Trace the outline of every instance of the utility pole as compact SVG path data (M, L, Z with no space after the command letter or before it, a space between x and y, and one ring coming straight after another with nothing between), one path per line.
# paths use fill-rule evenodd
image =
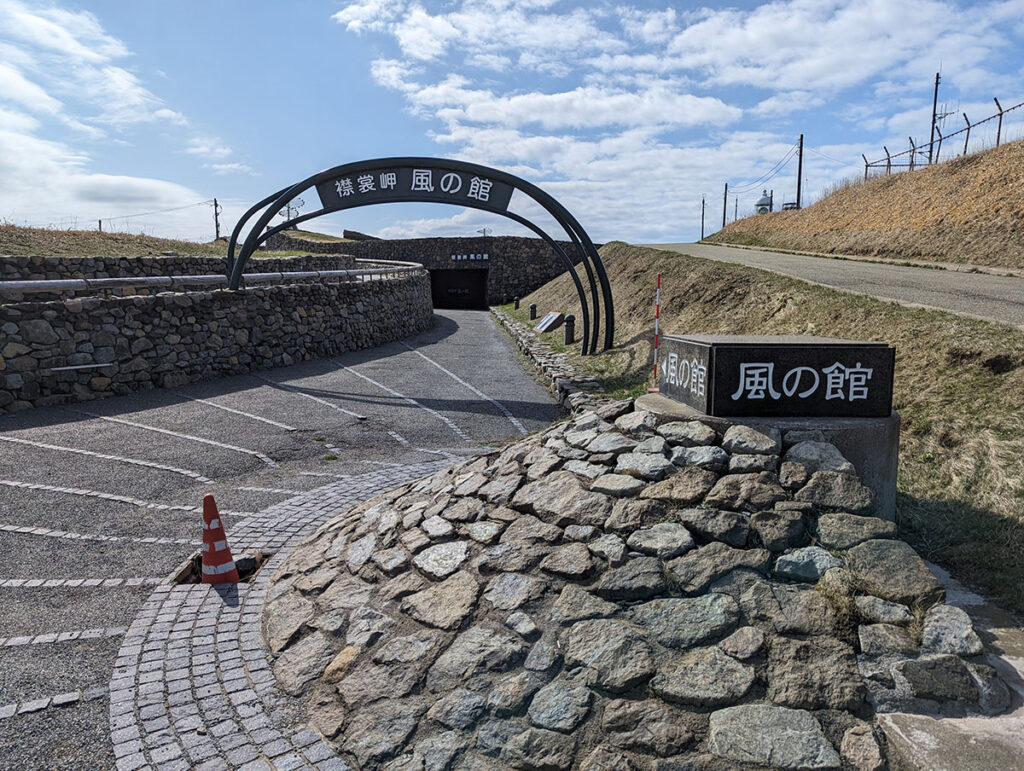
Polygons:
M803 146L804 136L801 132L799 139L798 158L798 173L796 197L796 208L801 209L801 194L802 174Z
M774 190L772 189L769 194L770 201L769 206L769 211L772 212L774 211Z
M103 232L102 223L102 219L99 219L98 222L98 226L99 232Z
M702 193L701 223L701 240L703 241L705 234L705 197Z
M937 97L940 80L940 73L937 72L935 78L933 101L933 107L931 127L931 133L929 147L929 165L931 165L933 157L932 150L935 138L935 134L937 115Z
M723 230L726 225L727 207L728 185L726 181L725 185L723 199L723 209L722 224Z
M213 208L215 223L215 240L219 240L220 236L219 214L223 207L220 207L216 198L213 198Z
M738 197L734 196L734 222L737 221L738 217Z

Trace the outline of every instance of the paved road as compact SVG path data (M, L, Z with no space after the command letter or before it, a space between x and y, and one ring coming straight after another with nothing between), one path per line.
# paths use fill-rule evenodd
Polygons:
M1024 278L959 272L893 265L851 260L840 260L703 244L651 244L656 248L680 252L694 256L764 269L831 287L910 305L929 307L1024 328Z
M215 494L236 552L248 546L282 550L344 506L446 465L499 440L543 427L562 413L546 391L520 368L509 342L484 311L438 312L435 328L415 338L366 351L203 384L69 406L32 410L0 420L0 768L141 768L165 758L169 768L193 768L205 752L209 768L237 766L271 754L274 743L264 716L229 687L217 693L231 665L245 659L250 684L269 705L274 686L263 655L240 630L247 616L204 587L169 589L166 579L199 547L202 495ZM302 732L283 739L279 767L313 767L323 748ZM218 624L217 633L191 628L204 613ZM211 738L195 721L201 719L221 732ZM186 662L172 671L169 661Z

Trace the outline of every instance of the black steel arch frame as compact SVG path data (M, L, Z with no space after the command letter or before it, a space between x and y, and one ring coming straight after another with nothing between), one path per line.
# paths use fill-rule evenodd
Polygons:
M582 355L596 352L601 328L601 304L605 307L604 350L612 348L614 336L614 314L611 290L603 264L592 241L574 217L552 197L536 186L520 178L497 169L457 160L415 157L373 159L345 164L322 171L265 198L246 211L235 225L228 245L227 268L230 289L238 289L246 262L257 248L271 236L294 225L332 212L382 203L424 202L423 198L414 195L390 197L385 200L355 201L344 206L326 207L299 216L268 229L269 222L283 206L305 190L322 182L346 175L389 167L413 167L436 170L451 170L482 176L502 182L525 194L551 215L566 233L586 272L593 305L593 325L591 329L589 306L585 291L569 254L546 232L528 219L509 211L500 211L466 200L452 203L466 207L477 208L504 216L525 226L542 238L565 261L578 293L583 316ZM235 259L235 254L240 236L247 223L260 211L264 211L250 228Z

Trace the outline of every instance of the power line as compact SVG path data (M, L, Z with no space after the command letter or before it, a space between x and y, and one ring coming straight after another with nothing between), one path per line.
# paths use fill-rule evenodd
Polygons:
M850 164L821 152L810 147L805 147L805 149L831 161L842 164L845 167L857 168L859 171L860 165Z
M792 158L797 153L797 146L794 144L783 158L779 161L767 172L758 179L752 182L738 188L734 188L734 193L746 193L766 182L778 174Z
M207 200L186 205L147 212L128 215L118 215L101 218L104 219L113 220L118 219L127 219L182 210L201 205L213 205L214 199Z

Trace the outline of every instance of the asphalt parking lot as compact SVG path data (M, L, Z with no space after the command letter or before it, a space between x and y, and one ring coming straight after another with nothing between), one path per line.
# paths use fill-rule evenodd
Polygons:
M0 768L113 768L116 760L110 699L112 677L125 635L146 602L201 542L201 504L204 493L214 493L231 539L232 529L252 532L272 523L263 512L329 485L364 490L387 482L390 474L454 461L510 437L540 428L563 414L548 392L522 369L510 343L484 311L438 311L434 328L420 336L374 349L218 381L0 417Z

